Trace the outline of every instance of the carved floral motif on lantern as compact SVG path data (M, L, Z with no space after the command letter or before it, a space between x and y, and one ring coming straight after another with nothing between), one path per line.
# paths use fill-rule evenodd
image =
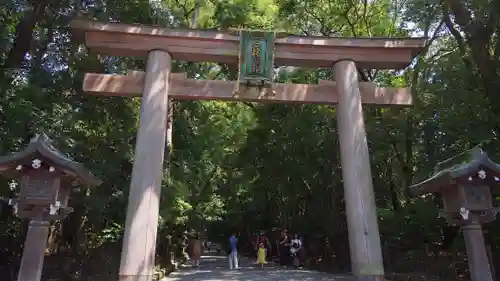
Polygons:
M32 162L32 167L35 169L39 169L41 167L42 161L39 159L33 159Z

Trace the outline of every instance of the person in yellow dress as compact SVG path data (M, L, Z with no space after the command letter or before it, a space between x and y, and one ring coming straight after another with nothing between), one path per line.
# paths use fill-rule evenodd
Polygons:
M266 262L266 250L264 244L265 243L260 243L259 246L257 254L257 261L259 265L260 263L261 269L264 269L264 265Z

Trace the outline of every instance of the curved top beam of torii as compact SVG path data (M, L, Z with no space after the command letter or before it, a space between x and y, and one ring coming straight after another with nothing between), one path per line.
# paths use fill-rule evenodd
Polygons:
M169 52L174 59L188 61L201 61L227 63L238 63L238 55L239 37L222 31L191 29L171 29L134 24L104 23L87 19L77 18L70 23L76 39L84 43L91 51L106 55L117 56L138 56L145 57L150 50L161 49ZM355 60L357 66L366 69L400 69L406 67L423 48L425 43L425 38L344 38L322 37L287 36L282 38L277 38L275 42L275 66L331 67L333 62L341 60Z
M189 61L208 61L224 63L238 63L238 57L240 38L227 32L202 30L181 30L130 24L106 23L79 18L71 22L75 40L85 43L89 51L112 56L135 56L146 57L150 50L165 50L175 59ZM343 38L287 36L276 38L274 46L274 62L276 66L331 67L338 60L354 60L357 67L384 69L392 68L397 69L407 66L425 45L425 38ZM238 87L238 81L224 81L188 79L182 74L173 74L170 78L169 98L184 100L231 100L287 103L336 104L338 100L335 83L330 81L320 81L319 85L295 84L273 84L274 95L263 95L254 89L248 89L242 96L235 96L234 92ZM84 91L96 95L119 96L139 96L144 87L144 72L129 72L129 75L86 74L83 85ZM382 88L371 82L360 82L361 103L375 105L410 106L413 102L410 89L404 88Z

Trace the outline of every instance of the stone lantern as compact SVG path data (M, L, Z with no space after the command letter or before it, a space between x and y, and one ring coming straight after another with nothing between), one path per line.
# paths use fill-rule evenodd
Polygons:
M490 160L487 154L481 148L477 147L457 156L439 163L436 167L433 176L426 180L411 187L413 195L418 196L429 193L440 193L444 208L441 212L449 224L461 227L464 235L470 273L472 281L493 281L492 273L485 245L482 228L482 224L492 222L500 209L493 206L492 192L498 191L494 189L500 185L500 166Z
M97 186L101 182L80 164L75 162L52 146L51 141L44 133L34 137L25 149L9 156L0 156L0 175L15 180L20 184L19 197L7 200L13 207L14 212L19 218L30 219L29 227L26 239L20 268L17 281L40 281L49 230L50 221L63 219L74 210L68 206L68 201L72 187L78 183L85 185Z

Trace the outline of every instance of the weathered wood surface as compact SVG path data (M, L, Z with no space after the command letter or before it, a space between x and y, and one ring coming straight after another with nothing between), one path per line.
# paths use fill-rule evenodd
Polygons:
M299 84L285 84L279 83L274 85L275 96L271 96L270 90L264 93L254 89L249 90L232 97L238 83L234 81L187 79L183 73L174 73L170 77L169 97L180 100L210 100L255 101L273 103L338 104L338 95L334 81L320 81L319 85ZM97 74L90 73L85 75L83 86L83 90L88 93L94 95L117 96L140 96L144 87L144 72L134 71L127 75ZM409 88L381 88L370 82L361 82L360 86L362 102L366 104L379 105L412 106L412 96ZM266 93L270 95L262 95Z
M157 51L149 52L143 87L139 121L129 194L122 249L119 276L116 280L131 281L152 280L153 270L155 263L155 258L161 188L163 176L164 152L167 126L168 108L169 79L172 65L172 58L168 53Z
M131 24L105 23L83 19L74 19L71 24L76 39L84 42L90 51L113 56L135 56L146 57L149 51L157 49L168 51L176 60L193 61L208 61L224 63L238 63L238 55L239 37L220 31L170 29ZM280 66L325 67L331 67L335 61L346 60L355 60L358 67L373 69L400 69L406 67L425 45L425 38L343 38L289 36L276 39L275 50L275 65Z

